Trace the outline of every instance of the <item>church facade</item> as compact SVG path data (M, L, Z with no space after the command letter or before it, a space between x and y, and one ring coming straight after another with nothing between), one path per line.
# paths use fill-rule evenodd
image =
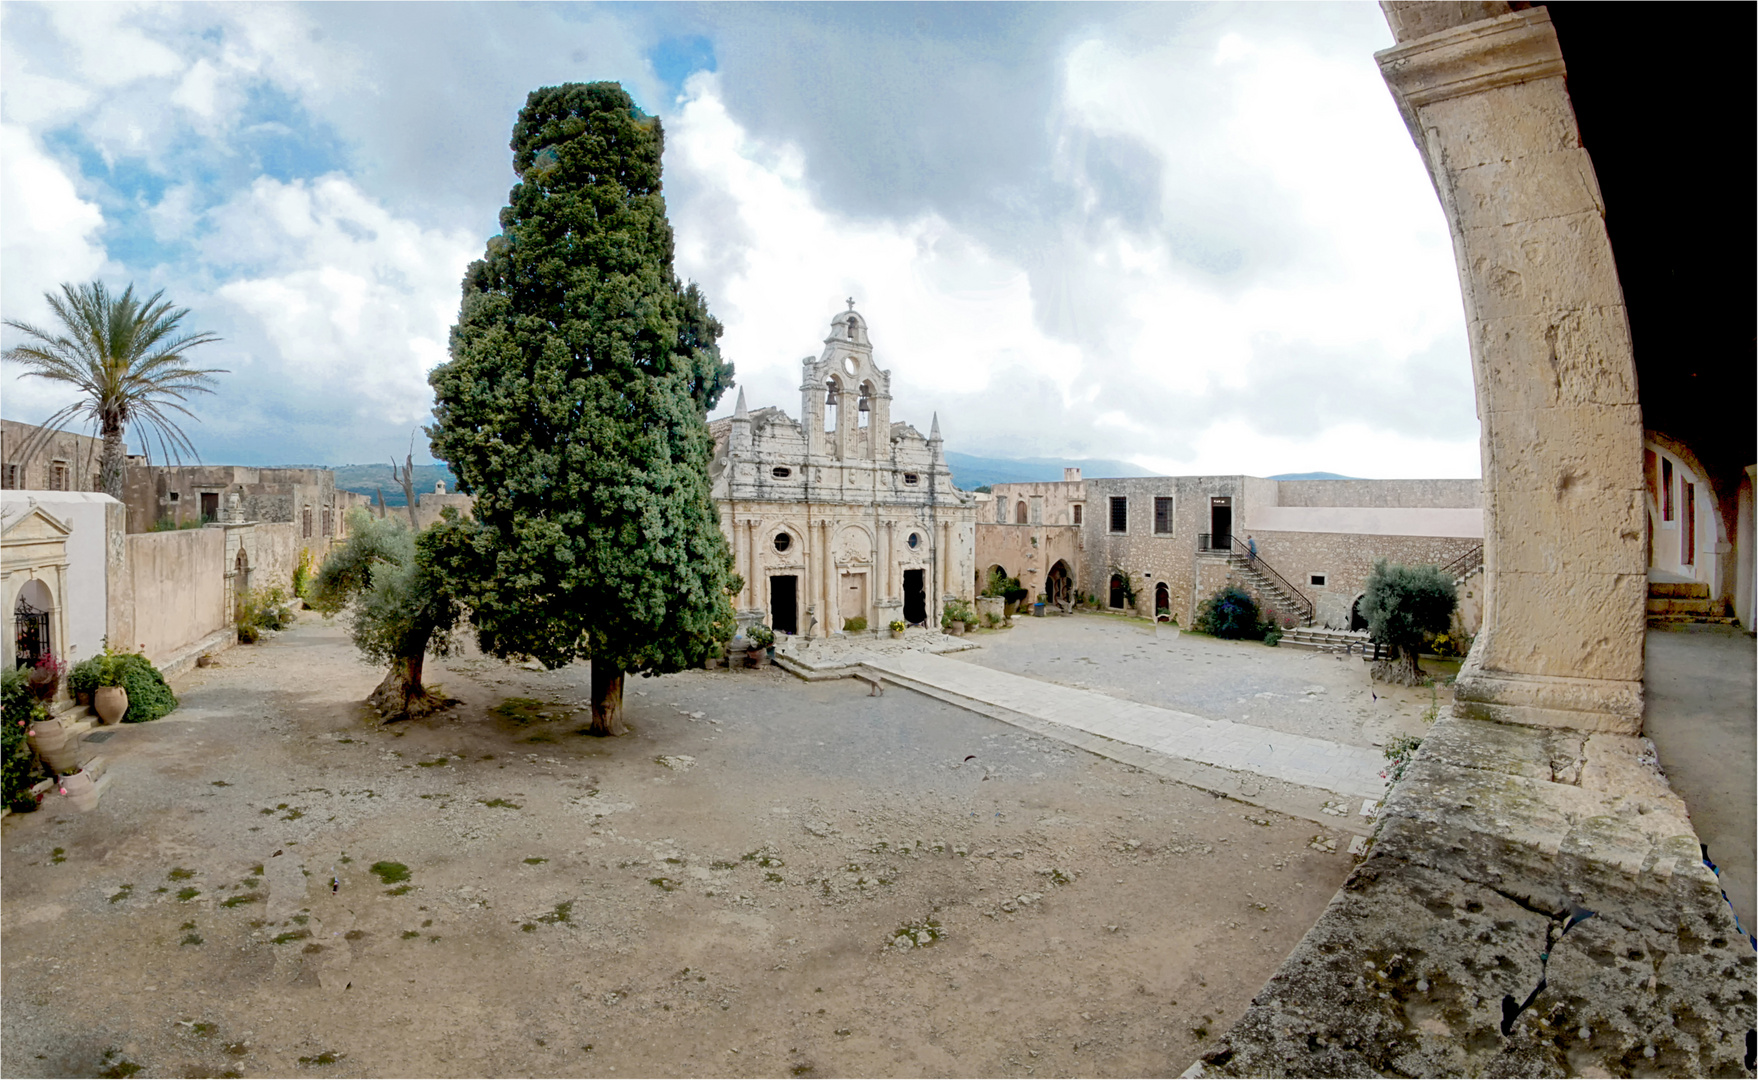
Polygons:
M891 374L875 365L867 324L851 303L833 319L820 355L802 360L801 418L797 421L775 406L748 410L741 390L734 415L710 424L715 441L711 487L744 589L735 599L741 626L764 622L780 634L822 637L844 629L852 619L864 619L869 629L880 630L894 620L937 627L945 601L973 598L976 498L955 488L944 458L937 415L926 438L909 424L891 421Z

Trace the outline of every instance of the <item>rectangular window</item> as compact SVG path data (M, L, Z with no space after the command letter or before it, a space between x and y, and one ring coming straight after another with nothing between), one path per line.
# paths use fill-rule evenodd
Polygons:
M302 538L307 539L312 538L313 532L313 517L311 508L308 506L303 508L302 517Z
M324 537L329 537L333 535L332 522L332 510L327 507L322 510L322 533Z
M1327 582L1327 574L1309 574L1309 585L1317 587L1324 587Z
M1077 503L1072 505L1072 523L1077 526L1083 524L1083 505Z
M1110 498L1110 533L1126 533L1128 529L1128 501L1126 496L1115 496Z
M1672 463L1670 459L1662 457L1661 462L1661 474L1662 480L1661 487L1662 521L1671 523L1675 518L1674 495L1674 472Z
M1154 497L1154 534L1159 535L1170 535L1173 531L1173 499L1169 497Z
M55 461L50 464L48 483L48 490L57 491L68 491L68 478L69 472L67 463L63 461Z
M9 463L4 466L3 477L0 477L0 487L7 489L19 489L19 465Z

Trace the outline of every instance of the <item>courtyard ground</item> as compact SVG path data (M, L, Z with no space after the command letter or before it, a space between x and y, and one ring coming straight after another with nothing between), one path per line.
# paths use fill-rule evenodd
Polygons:
M0 883L0 1071L8 1076L139 1075L1134 1075L1180 1073L1240 1012L1330 900L1350 862L1311 844L1345 834L1213 796L901 689L871 698L857 681L805 684L776 671L692 672L629 683L630 735L609 741L583 736L587 667L540 673L468 656L432 667L460 706L427 721L378 727L358 705L382 673L359 662L341 629L307 614L296 628L180 681L183 708L160 722L117 729L104 745L113 779L98 810L82 816L56 804L5 820ZM996 654L1096 631L1071 618L983 640ZM1235 675L1189 662L1177 681L1222 673L1228 689L1178 691L1251 706L1253 723L1279 712L1272 699L1237 693ZM1258 648L1289 665L1321 660Z
M1260 642L1223 640L1199 634L1158 635L1150 622L1107 615L1079 614L1070 617L1016 619L1013 629L976 634L981 649L955 654L959 660L1150 705L1262 728L1364 747L1379 747L1401 734L1421 737L1427 726L1424 716L1431 708L1445 714L1452 706L1449 677L1458 673L1458 661L1422 660L1424 672L1435 676L1435 687L1410 688L1372 682L1362 658L1291 648L1271 648Z

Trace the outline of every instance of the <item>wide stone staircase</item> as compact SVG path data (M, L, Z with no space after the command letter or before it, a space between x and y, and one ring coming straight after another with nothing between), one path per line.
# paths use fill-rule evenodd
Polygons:
M1389 650L1372 642L1366 631L1337 630L1314 626L1301 626L1285 632L1278 644L1282 647L1299 648L1346 655L1359 655L1365 660L1376 660L1389 656Z
M1690 623L1706 623L1731 624L1737 620L1727 615L1724 603L1711 599L1708 585L1700 582L1672 582L1650 581L1648 587L1647 616L1650 627Z

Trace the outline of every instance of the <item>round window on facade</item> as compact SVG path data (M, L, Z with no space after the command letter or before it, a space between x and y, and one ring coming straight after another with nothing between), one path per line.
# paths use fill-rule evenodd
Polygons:
M920 534L912 532L907 539L907 544L912 549L917 548L921 540Z
M774 538L773 544L776 552L785 552L791 547L791 535L785 532L780 532Z

